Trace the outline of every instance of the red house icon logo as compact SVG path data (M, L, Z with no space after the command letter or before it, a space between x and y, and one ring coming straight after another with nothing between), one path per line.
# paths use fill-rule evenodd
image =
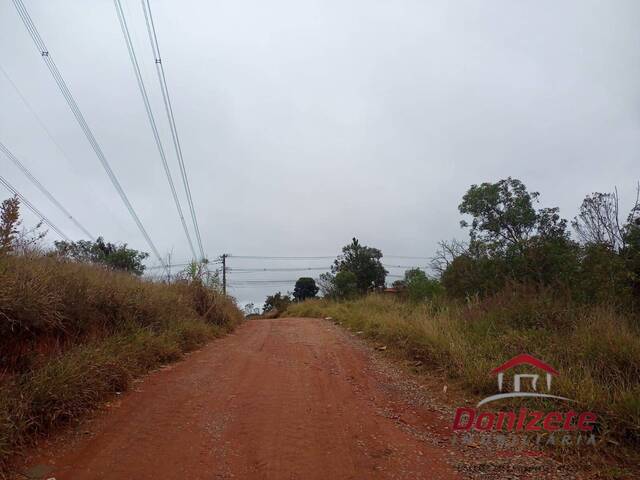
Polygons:
M513 375L512 392L495 394L482 400L478 403L478 407L484 404L501 399L519 397L535 397L552 398L571 401L570 399L546 393L538 393L538 389L540 377L540 373L517 373ZM504 385L504 376L505 372L517 366L524 365L528 365L536 368L544 373L546 390L548 392L551 390L552 378L559 375L558 371L546 363L528 354L520 354L491 371L492 375L497 375L498 389L502 393ZM531 391L523 391L523 380L530 380Z

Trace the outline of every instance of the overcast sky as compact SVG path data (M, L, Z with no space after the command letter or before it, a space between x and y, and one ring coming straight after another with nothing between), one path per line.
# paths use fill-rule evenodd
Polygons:
M586 193L619 189L627 206L640 174L640 6L637 0L506 1L244 1L151 0L155 22L205 250L211 259L225 252L240 255L333 256L354 236L389 255L430 256L440 239L465 238L456 205L470 184L513 176L541 194L542 206L559 206L564 217L572 218ZM25 0L26 6L100 145L161 253L173 252L174 263L188 260L190 255L153 139L113 5L109 0ZM52 134L53 142L4 76L0 74L0 139L90 231L143 250L149 250L65 103L10 0L0 0L0 63ZM186 205L139 0L122 1L181 200ZM64 218L9 160L0 155L0 172L71 238L80 239L83 234ZM330 261L230 260L230 266L243 268L328 266ZM287 285L231 289L239 300L262 303L265 295ZM297 278L297 272L232 274L229 281ZM426 261L390 260L386 263L424 265ZM37 219L25 211L26 225Z

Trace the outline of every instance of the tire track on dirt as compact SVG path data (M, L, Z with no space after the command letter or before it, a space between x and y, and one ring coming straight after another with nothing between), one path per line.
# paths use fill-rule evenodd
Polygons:
M346 334L328 322L316 319L250 320L228 336L190 355L183 361L149 375L109 409L81 428L85 433L64 436L41 449L29 459L29 465L48 465L52 471L46 475L58 480L165 479L415 479L452 479L461 477L445 462L446 452L408 433L392 419L381 414L379 404L393 402L398 411L407 408L401 400L390 398L373 375L368 357L353 345Z

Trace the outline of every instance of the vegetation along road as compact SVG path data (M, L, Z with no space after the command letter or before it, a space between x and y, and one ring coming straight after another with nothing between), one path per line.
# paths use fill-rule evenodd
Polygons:
M86 431L57 442L29 462L31 469L41 469L57 479L154 479L271 478L275 479L378 478L457 478L452 468L445 463L442 453L400 428L397 420L405 413L405 406L388 397L375 379L366 375L370 368L365 353L354 346L346 334L327 321L308 319L250 320L228 336L192 354L184 361L151 374L88 426ZM383 414L387 408L396 408L396 416Z
M448 479L474 476L454 464L458 456L449 442L434 442L433 438L445 436L447 420L417 403L398 384L401 373L386 371L384 365L392 366L355 336L326 320L297 318L246 321L235 332L191 354L182 362L165 367L149 375L93 419L82 423L79 428L42 446L28 460L24 473L32 477L81 480L100 479L212 479L216 478L263 479ZM516 478L543 478L539 471L530 477L524 473Z

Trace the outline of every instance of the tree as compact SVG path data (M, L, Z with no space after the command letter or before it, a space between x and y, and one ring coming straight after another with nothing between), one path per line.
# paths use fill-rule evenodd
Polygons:
M407 295L409 299L416 302L423 301L432 297L441 291L441 283L434 279L428 277L424 271L418 268L413 268L405 272L403 284L406 289Z
M5 254L13 250L14 242L18 233L18 227L20 223L19 216L19 201L17 197L13 197L3 201L0 207L0 255Z
M610 305L614 305L619 301L624 304L632 297L633 282L629 282L630 272L624 258L613 250L605 243L589 243L583 246L579 274L573 278L573 287L577 297L582 301L593 303L601 303L605 302Z
M259 314L259 308L255 307L254 303L250 302L243 307L243 309L245 316Z
M509 178L497 182L471 186L459 207L460 212L472 216L471 222L462 221L461 226L470 228L470 243L466 248L458 244L442 244L433 262L440 271L443 284L449 293L461 296L491 294L502 288L508 280L529 281L544 285L568 285L579 268L579 246L570 239L567 229L567 221L559 216L559 208L543 208L536 210L533 205L540 195L536 192L529 192L520 180Z
M460 221L462 227L470 227L470 237L472 242L480 242L484 244L491 250L500 250L513 246L520 248L533 232L538 218L533 204L540 195L536 192L528 192L525 185L520 181L509 177L494 183L483 183L479 185L472 185L463 198L458 210L463 214L467 214L473 217L470 223L465 220Z
M220 292L221 290L221 284L218 270L212 271L209 268L209 261L206 259L200 261L193 260L186 265L182 271L177 274L177 279L185 281L189 283L197 282L210 289Z
M324 273L319 276L318 284L324 297L334 299L347 299L356 297L359 293L356 276L354 273L347 271L343 271L335 274L329 273Z
M617 191L613 193L605 193L595 192L590 195L586 196L581 205L578 216L572 221L572 225L578 236L583 243L604 245L617 252L623 246L624 240L624 233L619 220L619 201Z
M356 238L352 238L352 243L342 248L342 254L334 262L332 269L333 274L337 274L341 272L350 272L355 275L356 281L356 286L358 293L363 294L374 289L384 287L387 272L381 262L382 252L378 249L362 245Z
M358 281L356 276L353 272L347 271L341 271L336 274L333 281L334 285L334 297L340 299L348 299L357 296L361 291L358 285Z
M464 254L456 257L441 275L441 282L447 293L452 296L459 297L468 297L476 295L482 296L493 293L501 289L505 285L508 274L506 263L501 257L473 256L469 254Z
M319 275L317 284L322 295L327 298L335 298L334 291L335 293L335 283L334 285L335 276L331 273L327 272Z
M269 312L275 309L279 312L283 312L289 305L292 301L291 297L287 294L283 294L280 292L278 292L273 295L267 296L263 308L263 313Z
M37 252L39 242L46 236L47 231L40 231L42 221L29 229L22 228L18 229L22 223L20 219L20 203L18 197L14 197L4 200L0 206L0 255L6 254L10 252L19 254L32 253Z
M442 241L438 242L438 247L435 254L431 259L431 267L440 277L443 273L457 257L468 253L468 246L463 242L454 239L450 241Z
M60 256L82 262L101 264L115 270L119 270L138 275L142 275L146 266L141 262L149 256L148 253L139 251L134 249L127 248L127 244L120 244L118 245L104 241L103 237L99 237L94 241L81 240L76 242L58 241L54 242L57 252Z
M296 301L303 301L308 298L311 298L315 297L319 290L314 279L309 277L300 277L296 282L293 293L293 296Z
M636 198L635 203L628 216L626 224L623 231L623 245L620 254L624 259L632 287L633 293L636 303L640 302L640 183L636 191Z

